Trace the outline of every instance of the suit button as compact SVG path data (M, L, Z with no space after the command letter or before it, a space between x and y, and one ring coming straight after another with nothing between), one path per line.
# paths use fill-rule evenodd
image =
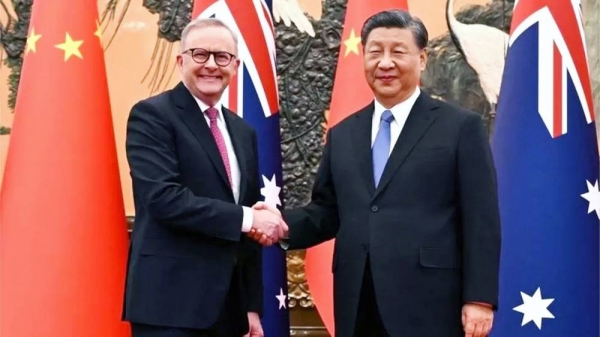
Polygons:
M371 207L371 211L376 213L377 211L378 213L378 209L379 210L377 206L376 207L375 205Z
M367 243L363 243L362 246L364 251L367 252L369 251L369 244Z

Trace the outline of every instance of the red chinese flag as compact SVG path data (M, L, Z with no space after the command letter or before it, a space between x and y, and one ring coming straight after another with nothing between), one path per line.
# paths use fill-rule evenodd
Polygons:
M57 337L61 336L122 337L130 335L128 324L121 321L128 241L112 119L108 91L96 0L34 0L24 60L0 201L0 335L4 337Z
M374 98L371 90L364 78L363 57L360 35L363 23L370 16L381 11L391 9L408 9L407 0L348 0L337 67L336 72L328 122L328 128L333 126L351 114L370 103ZM334 239L318 246L308 249L306 253L305 267L310 292L319 313L329 333L334 336L333 303L333 277L331 270Z

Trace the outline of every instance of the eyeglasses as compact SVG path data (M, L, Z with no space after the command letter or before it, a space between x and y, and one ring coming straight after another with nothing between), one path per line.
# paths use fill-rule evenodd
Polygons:
M217 65L223 67L229 65L236 56L230 53L223 51L210 51L200 48L191 48L181 53L184 54L190 52L192 58L195 62L199 64L203 64L207 62L211 55L214 55L214 60Z

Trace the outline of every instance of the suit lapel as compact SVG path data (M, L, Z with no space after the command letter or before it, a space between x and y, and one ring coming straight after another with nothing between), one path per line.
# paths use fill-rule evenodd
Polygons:
M382 192L391 180L395 173L401 166L410 152L419 141L437 117L433 111L438 107L426 94L421 93L414 105L404 126L385 167L379 184L373 197L375 197Z
M353 134L354 138L354 152L359 160L358 162L361 175L369 193L372 196L375 190L373 175L371 141L372 117L374 110L374 101L371 104L364 108L355 115L354 130Z
M233 116L233 112L223 107L223 114L234 149L239 167L240 175L240 188L238 201L242 205L247 188L247 183L248 179L247 174L248 170L246 166L247 164L247 157L248 141L244 142L243 133L240 123L241 121Z
M184 85L180 82L174 89L172 93L174 102L178 108L182 119L195 137L196 137L207 154L214 167L225 184L229 185L227 174L218 148L207 123L197 103Z

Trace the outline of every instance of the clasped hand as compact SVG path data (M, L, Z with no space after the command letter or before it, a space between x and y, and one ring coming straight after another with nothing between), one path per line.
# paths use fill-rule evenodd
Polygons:
M282 238L286 237L289 229L287 225L282 218L280 211L275 207L262 202L258 202L253 207L253 222L251 230L248 232L248 236L263 245L268 246L278 242Z

